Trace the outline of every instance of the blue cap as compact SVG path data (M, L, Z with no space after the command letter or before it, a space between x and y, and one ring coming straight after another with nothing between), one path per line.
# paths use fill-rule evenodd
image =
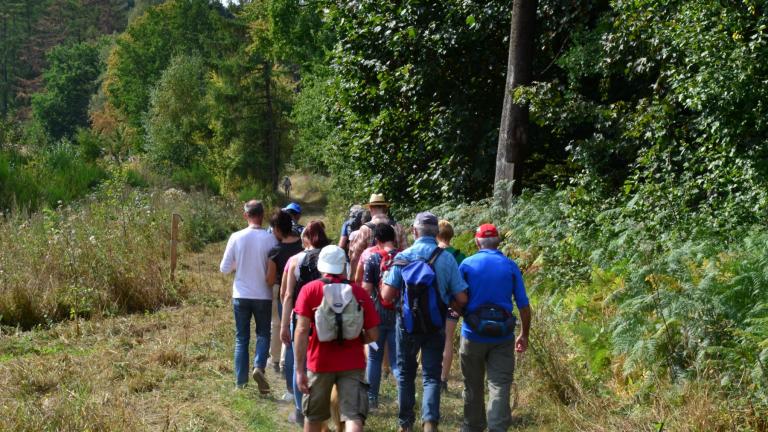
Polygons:
M301 214L302 213L301 208L299 204L294 202L289 203L286 207L282 209L283 211L292 212L297 214Z

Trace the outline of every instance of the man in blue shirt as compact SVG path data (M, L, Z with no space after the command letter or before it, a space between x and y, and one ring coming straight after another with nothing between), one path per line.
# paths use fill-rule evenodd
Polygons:
M469 286L468 296L469 300L465 310L460 353L462 373L465 381L464 404L464 420L461 431L466 432L484 431L497 432L507 431L511 424L510 392L514 371L514 352L523 353L527 348L531 315L528 298L524 287L522 275L516 263L502 254L498 249L500 239L496 226L485 223L478 228L475 239L479 252L465 259L459 267L460 273ZM521 333L515 341L512 298L518 307L521 320ZM487 420L484 404L484 389L486 370L489 394Z
M417 354L421 351L423 381L422 418L424 431L436 432L440 416L440 382L445 335L444 327L430 333L408 333L405 328L402 314L398 314L396 336L398 363L399 370L398 385L399 423L401 432L411 432L415 419L414 409L415 401L415 382L417 367ZM466 289L467 285L460 275L453 255L442 253L437 255L433 265L438 290L441 300L456 310L462 310L467 301ZM416 240L413 245L396 256L395 262L412 262L418 260L428 260L438 247L436 236L438 232L438 219L433 213L424 212L417 215L413 225L413 233ZM392 302L405 289L402 273L403 265L394 265L385 276L381 294L384 302Z

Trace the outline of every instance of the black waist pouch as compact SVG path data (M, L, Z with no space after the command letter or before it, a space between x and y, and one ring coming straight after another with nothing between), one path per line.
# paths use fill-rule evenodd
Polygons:
M474 311L465 315L464 318L471 330L481 336L488 337L505 337L514 333L516 322L516 317L510 312L500 306L493 304L485 304L480 306Z

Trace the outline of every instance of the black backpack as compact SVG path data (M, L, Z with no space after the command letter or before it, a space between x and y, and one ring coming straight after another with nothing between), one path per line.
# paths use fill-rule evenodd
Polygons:
M321 275L317 267L318 260L321 249L317 248L306 251L305 255L299 267L299 278L298 276L296 287L293 294L293 301L295 306L300 290L308 283L321 278Z

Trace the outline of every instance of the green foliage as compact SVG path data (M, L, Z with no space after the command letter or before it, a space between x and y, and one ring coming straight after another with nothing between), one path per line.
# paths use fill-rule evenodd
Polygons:
M233 217L237 215L232 209L224 205L223 202L217 199L211 199L207 200L200 200L194 208L191 208L182 225L182 238L186 247L195 252L200 252L206 244L226 240L231 233L238 229L238 220Z
M145 14L134 20L117 40L117 45L110 57L105 85L110 103L122 112L133 127L139 129L142 124L142 115L149 107L151 90L176 55L197 55L209 64L231 53L236 46L233 17L220 4L206 0L172 0L146 10Z
M662 234L646 220L630 220L620 217L620 209L598 213L592 223L585 223L580 208L573 205L578 189L558 192L545 190L535 193L528 192L508 205L496 199L470 205L450 203L434 209L435 213L451 221L459 233L491 220L501 228L504 238L501 250L515 259L524 271L528 290L535 303L557 305L547 313L557 313L575 356L589 367L589 374L580 378L581 385L594 386L620 374L618 386L626 386L626 391L641 392L658 380L713 380L742 403L768 408L765 354L766 331L764 325L768 320L767 230L759 226L745 232L740 239L728 240L718 235L714 226L708 231L679 223Z
M88 193L106 177L105 171L97 164L83 159L76 148L70 142L64 141L52 147L41 149L30 156L24 156L12 151L0 151L0 210L17 210L22 209L35 210L42 206L55 207L81 197Z
M240 202L245 202L254 199L261 200L266 210L279 204L276 196L269 185L262 183L253 183L242 188L237 195Z
M337 174L340 188L350 197L361 197L374 190L385 192L390 200L406 205L466 197L470 199L487 196L492 182L500 109L503 101L510 3L506 2L435 2L428 4L416 1L391 2L364 1L329 5L327 18L339 42L330 56L333 80L331 115L338 120L338 139L325 149L331 171ZM359 177L365 178L366 190L359 190ZM474 16L474 24L467 25L467 16Z
M690 225L713 226L724 233L747 224L765 221L768 214L766 190L766 140L765 85L758 84L767 71L762 59L768 52L768 42L763 34L767 18L754 3L726 3L710 0L670 1L645 0L636 2L616 2L591 24L581 26L556 63L558 72L547 82L541 82L517 95L531 104L532 117L540 129L552 131L539 137L542 145L567 145L574 163L583 171L577 180L585 194L605 203L602 209L622 207L622 215L638 220L652 215L660 231L691 218Z
M205 168L198 164L185 168L174 168L171 172L170 178L173 184L187 191L199 190L214 193L219 193L219 185L211 173Z
M333 103L333 84L330 71L324 68L317 68L312 75L305 77L302 81L302 88L291 113L291 121L295 127L292 132L295 143L291 158L292 163L298 168L305 171L326 174L330 172L329 165L337 156L329 149L336 148L340 138L329 106Z
M158 81L150 96L150 103L145 122L146 136L146 152L149 157L158 167L165 168L177 167L182 168L189 168L196 162L204 158L206 153L205 140L207 133L205 118L205 70L202 58L195 56L177 56L171 62Z
M32 107L34 114L43 125L48 134L55 140L65 137L72 137L78 127L88 127L88 107L91 96L97 88L97 79L101 73L104 66L100 57L99 48L96 44L84 43L77 43L69 45L60 45L51 50L47 56L49 66L43 74L45 92L35 94L32 99Z

